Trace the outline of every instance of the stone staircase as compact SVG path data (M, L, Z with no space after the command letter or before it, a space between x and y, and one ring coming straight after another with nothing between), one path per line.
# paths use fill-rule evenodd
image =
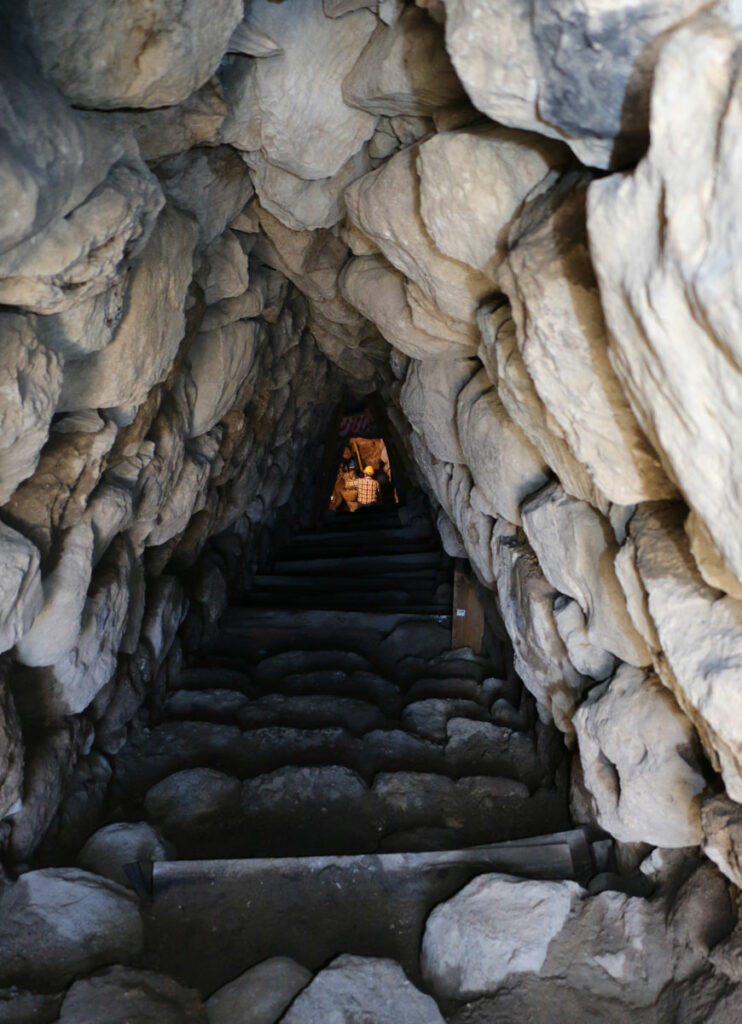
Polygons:
M291 956L314 972L337 953L394 958L419 985L419 945L427 913L480 872L497 870L543 878L587 876L606 863L606 850L569 825L562 747L554 732L539 723L518 681L494 677L489 661L467 649L451 650L451 567L427 521L403 525L396 513L371 512L326 522L319 530L290 537L249 592L227 609L214 642L194 658L162 703L154 723L137 730L115 758L108 821L149 822L164 840L170 859L141 857L126 870L147 904L148 964L208 994L269 956Z

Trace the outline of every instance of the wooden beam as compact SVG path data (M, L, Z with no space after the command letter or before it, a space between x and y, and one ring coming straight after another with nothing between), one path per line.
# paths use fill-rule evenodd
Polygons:
M457 559L454 575L454 589L452 619L452 649L469 647L477 654L482 654L484 635L484 610L477 593L476 584L467 561L463 559Z

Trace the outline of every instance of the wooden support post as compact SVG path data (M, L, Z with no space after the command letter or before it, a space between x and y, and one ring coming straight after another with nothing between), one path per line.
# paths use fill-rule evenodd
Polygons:
M470 647L476 654L481 654L483 649L484 629L484 610L477 594L475 581L472 575L467 560L457 558L454 576L454 588L452 618L452 648Z

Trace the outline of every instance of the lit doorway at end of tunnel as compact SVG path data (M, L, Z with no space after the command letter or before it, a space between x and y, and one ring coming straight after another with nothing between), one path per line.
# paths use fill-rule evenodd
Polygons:
M400 502L394 483L393 471L386 443L374 418L367 408L346 408L338 427L338 441L339 456L332 493L329 500L329 510L338 513L351 513L370 508L392 508Z

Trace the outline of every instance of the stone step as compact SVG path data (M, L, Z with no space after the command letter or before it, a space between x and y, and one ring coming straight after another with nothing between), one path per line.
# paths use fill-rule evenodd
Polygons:
M289 676L307 672L340 670L349 672L370 670L372 666L370 660L355 652L332 650L324 650L304 651L290 650L271 655L260 661L254 671L255 682L262 686L272 686Z
M304 610L311 609L326 611L375 611L379 610L408 612L418 614L447 614L451 607L450 596L445 600L438 600L428 593L422 594L411 594L403 590L382 591L375 593L364 590L348 590L344 593L311 595L304 593L285 592L278 594L273 591L257 589L243 596L240 603L245 607L249 607Z
M450 648L451 616L445 614L377 611L314 610L310 611L262 608L238 608L233 606L226 611L220 622L220 632L216 639L204 653L238 655L249 661L261 660L266 656L289 650L325 650L329 647L358 653L367 658L388 678L398 678L401 659L418 658L421 670L429 661ZM406 676L418 667L409 663L401 668Z
M361 554L353 556L327 556L320 558L300 558L288 560L275 560L273 567L276 573L286 572L294 574L335 575L354 573L363 573L369 569L369 559ZM443 556L439 550L386 555L376 555L371 560L373 572L393 571L399 572L406 568L439 568L443 563Z
M367 529L359 532L363 539L363 543L374 544L394 543L406 540L414 541L432 539L440 548L440 542L432 525L426 529L418 526L407 526L397 525L396 527L376 528ZM334 529L329 530L306 531L292 534L288 543L292 545L334 543L346 544L350 542L347 531Z
M371 509L359 514L353 513L330 513L322 519L322 530L330 530L360 532L367 530L385 528L404 527L403 523L397 510L377 509Z
M409 850L427 849L431 830L437 846L443 839L447 848L502 841L568 827L565 796L545 788L531 793L521 781L487 776L471 776L455 780L436 774L409 772L378 773L370 787L358 773L338 765L306 767L289 766L243 781L211 769L196 769L174 773L148 791L144 803L147 818L174 845L180 859L216 857L285 856L373 852L381 848L386 837L405 832Z
M470 677L448 676L426 677L416 680L406 692L404 698L405 705L418 701L440 698L447 699L453 698L473 701L489 709L501 693L501 681L493 678L480 682Z
M254 685L250 674L242 670L230 667L214 667L206 665L195 665L182 670L178 677L178 689L205 690L223 689L231 691L238 691L246 696L260 696L261 690L259 686Z
M351 590L353 584L359 585L360 580L347 575L315 577L311 575L277 574L255 574L252 580L253 588L280 591L288 590L292 592L303 591L328 593ZM439 574L425 571L423 576L412 577L407 573L385 573L377 575L364 575L362 579L363 589L371 592L389 589L401 589L411 593L432 593L442 581Z
M398 718L402 707L403 697L400 687L371 671L357 670L349 673L339 668L333 671L321 670L297 673L285 676L280 681L274 682L270 688L284 694L303 695L325 694L340 697L351 697L375 703L388 718Z
M495 872L544 879L568 878L587 882L578 869L571 850L594 852L590 869L596 873L610 869L605 850L582 830L571 830L512 842L439 852L207 861L162 861L143 866L149 885L149 898L143 902L148 965L204 992L212 992L253 965L275 955L291 956L316 971L341 950L367 956L391 957L400 962L411 979L420 984L419 952L426 920L434 907L453 896L478 874Z
M277 547L273 557L274 561L316 558L348 557L355 555L369 558L372 566L374 558L383 555L392 556L415 553L434 552L442 556L440 544L437 539L429 536L414 536L402 534L394 537L368 533L355 537L323 539L309 538L299 541L293 538L284 544Z
M405 770L461 777L468 775L492 775L524 781L533 790L550 778L552 769L531 735L466 719L450 719L444 745L400 728L373 729L360 737L337 725L310 729L293 726L265 726L244 730L235 724L175 719L162 722L132 739L113 759L112 802L136 804L150 787L167 776L187 768L211 767L243 779L270 772L288 765L305 766L340 765L354 770L369 783L379 772Z
M273 691L252 699L240 692L217 688L203 691L188 689L176 690L167 696L161 707L161 718L236 724L245 729L273 726L287 726L303 729L340 727L356 735L383 728L399 728L434 742L446 743L450 720L465 720L492 724L487 707L476 701L458 698L431 698L415 701L403 707L399 688L371 674L356 679L342 674L315 673L309 676L295 678L282 686L280 692Z

